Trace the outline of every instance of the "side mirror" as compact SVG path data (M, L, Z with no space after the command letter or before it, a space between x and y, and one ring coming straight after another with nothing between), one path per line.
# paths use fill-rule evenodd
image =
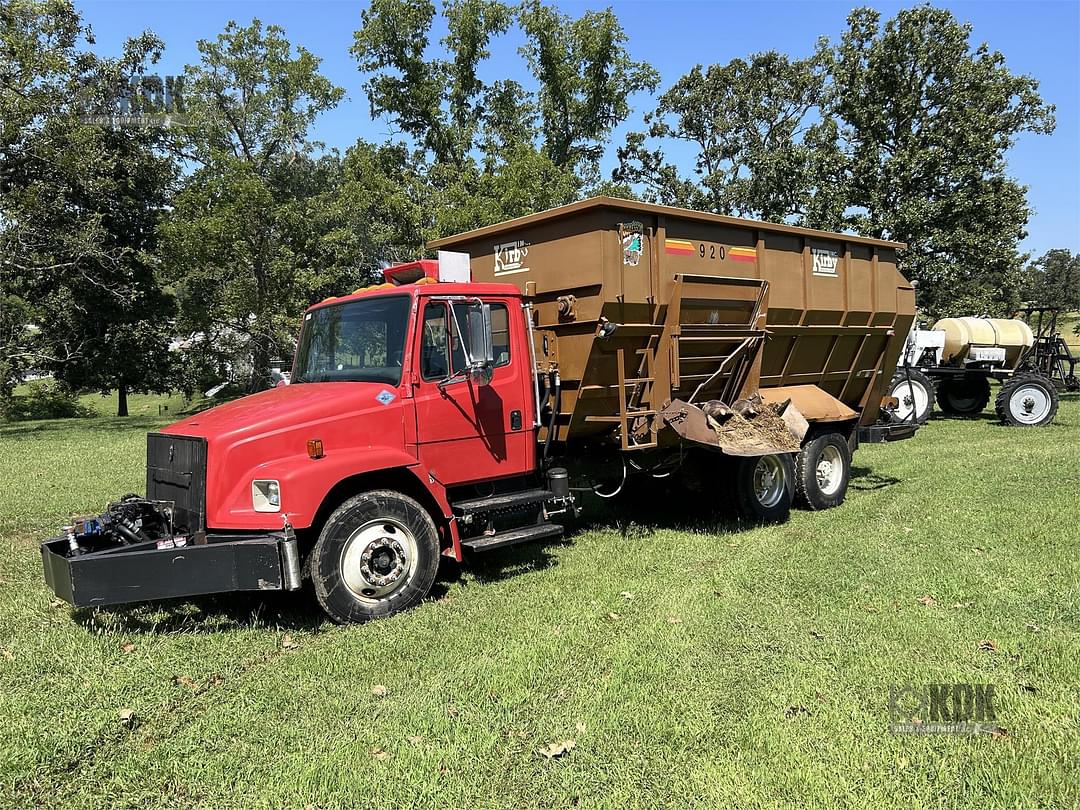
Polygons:
M489 304L477 302L469 304L466 315L468 338L467 350L470 375L474 382L481 384L489 384L492 378L494 355L491 319L491 308Z

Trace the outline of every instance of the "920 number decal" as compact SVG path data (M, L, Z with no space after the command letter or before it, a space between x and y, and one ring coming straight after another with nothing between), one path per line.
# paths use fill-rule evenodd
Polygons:
M711 260L718 259L722 260L726 258L726 250L724 246L710 245L703 243L699 243L698 248L698 253L700 258L707 258Z

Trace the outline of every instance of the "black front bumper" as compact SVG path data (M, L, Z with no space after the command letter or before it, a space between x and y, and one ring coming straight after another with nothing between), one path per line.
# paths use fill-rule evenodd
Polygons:
M68 541L62 537L45 541L41 547L46 582L57 596L77 607L101 606L238 591L294 590L300 586L294 538L288 542L283 536L270 534L246 537L208 536L205 544L160 550L151 542L68 556Z

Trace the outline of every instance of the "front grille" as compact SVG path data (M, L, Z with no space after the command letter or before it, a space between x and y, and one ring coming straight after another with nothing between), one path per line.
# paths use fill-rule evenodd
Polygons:
M205 438L152 433L147 435L147 499L174 502L174 527L192 534L205 530L206 497L207 444Z

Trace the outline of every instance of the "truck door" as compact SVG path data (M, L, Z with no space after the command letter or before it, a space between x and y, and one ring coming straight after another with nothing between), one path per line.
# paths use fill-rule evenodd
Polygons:
M418 349L413 380L416 421L417 455L425 469L445 486L522 474L533 469L535 445L529 396L532 382L527 373L530 365L519 303L511 299L490 301L495 364L490 384L483 385L464 377L466 340L457 330L469 328L465 302L422 298L415 345Z

